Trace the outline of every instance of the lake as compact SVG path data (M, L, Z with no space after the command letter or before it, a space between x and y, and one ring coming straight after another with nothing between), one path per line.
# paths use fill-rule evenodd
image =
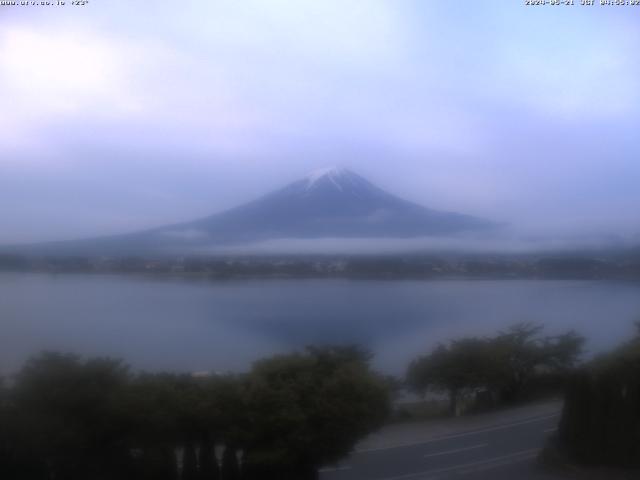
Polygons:
M588 337L588 347L591 353L610 347L627 338L633 331L633 321L640 318L640 284L605 281L508 280L364 280L316 279L217 281L136 276L65 274L1 273L0 278L0 373L14 371L30 355L44 349L120 357L136 368L151 370L193 371L239 371L247 369L255 359L278 352L288 352L313 343L358 343L374 351L374 367L388 373L401 374L413 357L428 350L439 341L465 334L491 334L515 322L532 321L545 324L550 334L573 328Z

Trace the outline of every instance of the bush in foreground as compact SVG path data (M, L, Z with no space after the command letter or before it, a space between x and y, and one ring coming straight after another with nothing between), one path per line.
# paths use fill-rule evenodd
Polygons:
M597 359L585 368L573 376L567 390L564 408L556 441L558 449L575 462L588 465L600 465L622 467L640 467L640 324L639 331L636 338L609 354Z
M0 384L0 478L27 480L134 480L240 480L300 480L316 478L319 465L338 460L348 454L359 439L381 424L389 410L389 396L386 383L368 367L368 355L355 348L328 347L309 349L303 353L278 356L258 362L247 375L198 377L170 374L132 374L122 362L106 359L82 360L76 356L48 353L29 359L10 387Z

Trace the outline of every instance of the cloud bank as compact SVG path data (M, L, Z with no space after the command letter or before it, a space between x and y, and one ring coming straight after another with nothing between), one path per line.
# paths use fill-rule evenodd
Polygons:
M0 26L0 243L48 240L125 232L207 215L245 201L326 164L345 165L399 195L437 209L456 210L543 231L635 233L639 228L633 206L640 202L637 127L640 116L640 61L636 49L640 33L633 9L577 8L526 8L518 3L437 4L414 1L248 1L243 2L159 1L151 6L122 1L96 2L84 8L3 8Z

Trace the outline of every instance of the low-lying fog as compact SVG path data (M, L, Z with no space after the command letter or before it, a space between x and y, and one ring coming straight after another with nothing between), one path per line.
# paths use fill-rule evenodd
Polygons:
M230 254L359 254L436 253L522 254L531 253L565 253L589 251L595 252L608 249L625 249L640 246L640 237L632 235L628 236L602 235L566 235L562 236L549 234L546 238L538 234L524 234L506 233L502 235L480 236L467 236L463 235L451 236L425 237L399 239L395 238L334 238L305 239L297 238L277 239L238 245L215 246L193 249L190 253L219 255ZM169 253L181 253L177 251Z

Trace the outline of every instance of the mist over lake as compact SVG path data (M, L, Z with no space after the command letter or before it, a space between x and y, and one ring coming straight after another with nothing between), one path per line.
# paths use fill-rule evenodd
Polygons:
M587 347L590 354L612 346L631 334L633 320L640 318L640 283L604 281L530 280L349 280L337 279L216 281L136 276L67 274L61 275L1 273L0 278L0 363L5 372L16 370L28 356L44 349L70 351L85 355L105 355L123 358L137 369L183 371L245 371L254 360L273 353L288 352L312 344L358 343L375 353L374 366L387 373L401 374L410 360L440 341L462 335L488 335L515 322L530 321L544 323L549 334L574 328L588 338Z

